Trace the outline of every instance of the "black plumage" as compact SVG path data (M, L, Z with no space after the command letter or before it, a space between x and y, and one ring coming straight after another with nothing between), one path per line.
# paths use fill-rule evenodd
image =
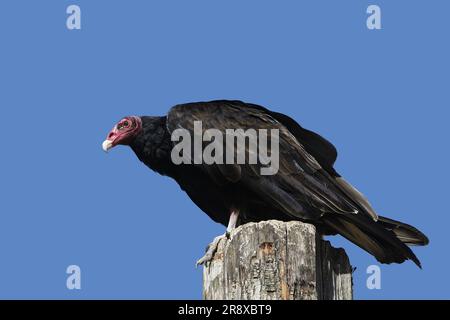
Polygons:
M226 225L233 210L239 210L238 224L243 224L247 222L274 219L286 221L299 220L314 224L322 234L340 234L373 255L382 263L400 263L409 258L420 267L420 262L407 245L426 245L428 241L427 237L412 226L377 215L363 195L344 180L333 167L337 157L336 147L318 134L303 128L292 118L257 105L234 101L217 101L183 104L173 107L165 117L140 117L143 128L124 144L129 144L140 160L152 169L175 180L197 206L217 222ZM188 164L174 165L170 156L174 144L171 140L171 133L178 128L186 129L193 133L193 122L201 120L203 124L203 130L214 128L223 132L227 129L237 129L262 128L279 130L279 171L274 175L259 175L259 164L232 164L226 165Z

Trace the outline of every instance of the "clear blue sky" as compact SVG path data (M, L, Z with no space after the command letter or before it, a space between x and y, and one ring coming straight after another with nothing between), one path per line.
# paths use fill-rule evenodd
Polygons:
M421 271L410 262L400 265L382 266L382 290L366 289L366 267L377 263L370 255L339 237L330 238L334 245L345 247L356 269L355 280L355 298L450 298L449 257L449 143L449 23L450 3L446 1L255 1L219 0L98 1L62 0L34 1L2 0L0 6L1 203L0 220L0 298L201 298L201 270L193 266L211 239L224 231L194 205L172 180L155 174L140 163L128 148L119 147L107 155L101 150L101 143L112 126L125 114L161 115L176 103L225 98L253 102L290 115L306 127L321 133L337 146L339 153L336 169L367 195L378 212L415 225L430 237L430 246L414 250L424 265ZM379 4L382 11L382 31L369 31L366 27L366 9L369 4ZM78 4L82 11L82 30L70 31L66 28L66 6ZM66 266L78 264L82 271L82 290L66 290Z

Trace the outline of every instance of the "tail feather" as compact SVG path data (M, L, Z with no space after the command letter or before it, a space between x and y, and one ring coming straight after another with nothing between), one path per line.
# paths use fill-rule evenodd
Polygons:
M429 243L429 239L420 231L414 227L410 225L385 217L379 216L378 224L379 222L385 229L393 231L396 236L404 243L408 245L415 245L424 246Z
M417 266L421 268L421 264L419 260L406 244L428 244L428 239L421 232L411 226L381 216L378 222L361 215L347 214L343 215L324 215L324 221L326 224L351 241L374 256L380 263L401 263L408 259L413 261Z

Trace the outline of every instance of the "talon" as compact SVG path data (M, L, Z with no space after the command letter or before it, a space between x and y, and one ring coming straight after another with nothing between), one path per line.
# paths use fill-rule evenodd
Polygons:
M212 260L214 255L217 250L218 245L221 239L225 237L227 235L222 235L215 238L212 243L211 243L207 246L205 255L196 262L196 267L198 267L198 265L203 265L207 266L207 263L211 261Z
M198 260L197 259L196 265L196 269L199 265L203 265L207 266L211 259L212 261L212 256L207 254L204 255L206 256L204 256Z

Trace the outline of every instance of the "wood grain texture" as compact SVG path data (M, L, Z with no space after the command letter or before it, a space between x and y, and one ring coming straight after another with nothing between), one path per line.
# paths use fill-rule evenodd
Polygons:
M271 300L275 299L292 300L309 300L313 299L346 300L352 299L352 269L344 249L334 249L328 241L323 241L313 225L296 221L286 222L271 220L257 223L249 223L241 226L232 231L230 239L222 239L212 260L203 270L203 299L218 299Z

